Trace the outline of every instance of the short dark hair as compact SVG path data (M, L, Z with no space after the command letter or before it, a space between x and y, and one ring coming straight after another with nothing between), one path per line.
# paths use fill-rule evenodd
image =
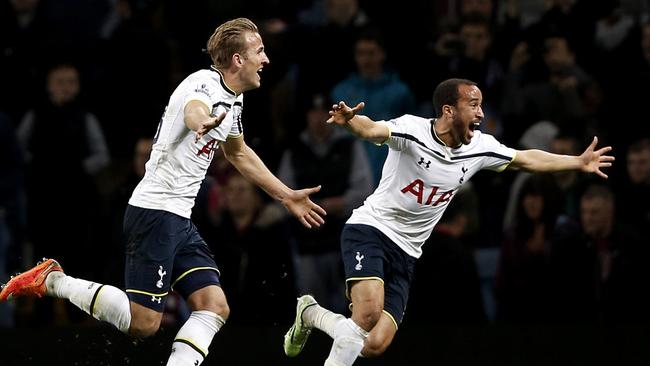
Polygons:
M436 88L433 95L433 101L434 111L438 117L442 117L442 107L445 105L451 105L456 106L460 95L458 89L459 85L465 85L476 86L478 83L465 79L452 78L441 82Z

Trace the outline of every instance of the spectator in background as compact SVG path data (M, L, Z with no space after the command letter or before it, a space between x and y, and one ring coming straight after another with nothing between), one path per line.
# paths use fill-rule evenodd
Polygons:
M315 0L292 6L301 10L296 12L293 23L279 18L272 18L267 21L263 30L269 34L268 38L275 51L274 64L268 71L277 76L277 82L268 99L270 103L269 110L263 116L264 110L258 108L256 112L268 119L270 113L271 123L263 123L260 127L267 128L268 132L260 136L259 141L268 145L269 139L273 139L274 149L268 152L276 159L276 154L297 139L304 125L303 114L294 112L308 103L314 94L331 90L334 85L354 69L353 56L354 43L362 29L370 24L370 18L361 6L358 0ZM322 46L326 44L337 44L340 48L336 61L326 57L313 57L322 53ZM274 14L281 7L284 3L274 7ZM283 14L282 18L292 18L290 14ZM298 53L294 45L301 45Z
M584 103L582 92L586 85L593 82L592 78L576 63L574 54L567 38L563 35L551 34L546 34L541 41L541 59L536 59L534 42L520 45L515 51L513 55L517 61L512 64L507 79L501 107L506 123L505 129L511 137L518 138L525 129L533 123L542 120L553 121L561 130L573 133L584 131L584 119L587 114ZM535 63L542 60L541 64Z
M551 175L531 175L527 179L518 195L515 220L512 226L508 227L501 250L501 258L497 282L499 319L508 321L521 322L550 320L548 314L550 282L548 260L553 236L560 213L560 203L558 199L560 191Z
M647 245L639 240L638 232L632 227L617 218L613 192L605 186L595 184L588 187L582 196L580 204L580 228L563 228L563 234L554 245L552 255L553 286L555 302L552 308L558 319L564 321L599 320L636 323L648 319L649 294L646 286L649 275L647 264L649 258Z
M34 257L55 256L70 263L74 271L93 277L99 269L90 262L85 260L88 245L96 239L93 235L99 222L99 197L95 180L96 175L109 164L110 159L102 128L97 119L86 107L81 97L81 80L77 68L69 64L59 64L50 69L47 75L47 99L37 105L24 116L18 128L18 137L25 154L26 164L27 217L28 239L32 243ZM46 311L43 318L60 323L66 323L68 308L65 302L55 300L57 315L53 318ZM57 214L53 210L64 208L69 212L74 212L74 235L70 235L70 216ZM48 301L40 304L52 304Z
M285 215L282 209L278 206L264 201L260 190L238 173L233 173L229 177L224 188L224 206L218 223L213 227L215 240L209 244L217 259L219 268L228 275L223 276L222 287L229 295L229 304L233 310L228 321L238 325L271 326L290 321L291 315L285 310L291 308L296 295L294 271L288 235L284 219ZM265 304L266 311L259 312L259 304ZM312 268L311 272L318 271Z
M520 140L520 146L547 150L560 155L575 155L580 153L579 142L577 138L561 131L553 124L547 121L537 123L529 128ZM579 220L580 199L588 180L585 174L575 171L562 171L552 173L555 184L560 190L555 200L559 206L559 213L564 214L563 219ZM504 230L508 230L514 224L516 217L517 198L522 185L529 177L530 173L520 172L510 186L510 191L504 221Z
M68 64L59 64L50 69L47 75L47 100L38 104L24 116L18 128L18 137L25 153L27 180L29 238L34 246L35 256L40 257L44 255L55 256L70 263L74 270L83 273L94 273L92 268L73 268L77 265L90 264L82 258L91 239L90 233L95 222L99 199L94 177L109 164L110 158L102 127L96 117L87 109L81 96L81 81L79 72L75 66ZM70 225L69 218L64 215L52 215L52 208L64 207L71 212L75 212L75 226L80 229L71 237L66 229ZM42 186L47 181L47 190Z
M518 146L527 149L538 149L547 151L552 150L552 141L559 132L557 126L549 121L539 121L528 128L523 134L518 141ZM527 180L533 175L527 171L517 172L516 176L509 186L509 191L504 215L503 226L504 232L510 230L515 224L516 217L518 210L521 189Z
M430 69L434 84L453 76L461 76L472 80L476 80L480 87L486 91L486 105L499 105L501 96L501 86L504 75L503 67L494 56L492 50L493 39L490 21L483 14L469 13L462 18L457 33L445 33L438 38L435 49L436 59L436 65Z
M291 187L317 183L322 185L322 190L313 196L316 202L328 212L328 221L317 230L306 230L297 225L291 225L291 235L296 245L295 252L296 274L299 293L312 293L340 312L345 310L343 278L343 270L340 261L339 236L345 222L354 208L361 204L373 189L373 178L366 154L361 143L342 130L323 122L329 118L328 111L329 103L323 95L316 94L305 113L306 127L292 147L284 152L279 169L278 176Z
M387 120L401 115L415 112L415 99L408 86L402 82L397 73L386 66L386 52L381 34L375 29L366 29L355 42L354 57L357 71L351 74L345 79L336 84L332 90L331 97L334 102L345 100L355 104L363 101L367 103L368 107L365 112L369 116L377 120ZM388 150L387 146L378 146L369 142L363 142L373 174L373 186L377 185L381 177L383 164L386 158Z
M650 138L643 138L631 144L627 151L626 160L626 167L627 177L617 193L621 206L626 210L621 210L620 215L625 221L639 228L646 228L650 227Z

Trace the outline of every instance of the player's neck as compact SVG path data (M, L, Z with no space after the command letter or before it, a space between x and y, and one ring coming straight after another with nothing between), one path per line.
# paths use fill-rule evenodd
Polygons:
M243 92L243 88L242 84L237 77L237 75L228 69L218 69L214 68L219 72L223 79L223 81L228 88L237 95L241 94Z
M455 142L451 132L451 123L449 120L436 118L432 120L432 124L431 128L435 139L439 140L441 142L447 147L458 147L459 143Z

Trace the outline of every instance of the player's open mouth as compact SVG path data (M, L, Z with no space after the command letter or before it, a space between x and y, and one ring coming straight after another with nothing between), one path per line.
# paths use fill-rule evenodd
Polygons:
M476 122L469 125L470 132L471 131L473 131L479 128L480 127L480 123L478 122Z

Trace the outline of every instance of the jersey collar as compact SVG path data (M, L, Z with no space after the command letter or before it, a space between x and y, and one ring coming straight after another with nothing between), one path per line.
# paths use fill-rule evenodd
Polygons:
M235 96L236 96L236 93L226 85L223 74L222 74L220 70L218 70L214 65L210 65L210 70L216 72L220 76L219 80L220 82L222 87L229 93Z

